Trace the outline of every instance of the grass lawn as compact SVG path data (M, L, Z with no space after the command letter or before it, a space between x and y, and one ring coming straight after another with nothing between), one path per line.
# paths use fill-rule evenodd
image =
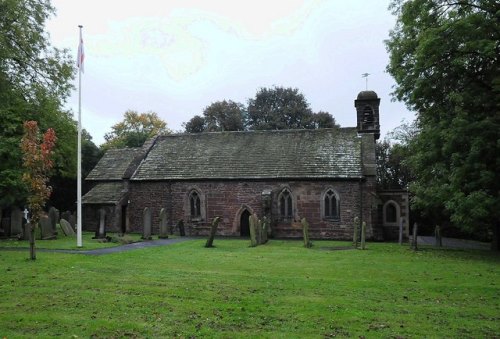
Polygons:
M428 248L415 252L395 244L369 243L368 250L331 251L322 248L342 245L337 242L315 241L312 249L302 248L302 242L272 240L266 245L250 249L248 240L215 240L216 248L206 249L204 239L101 256L39 252L35 263L27 260L28 252L0 251L0 338L45 337L81 338L206 337L226 338L257 337L277 338L380 337L408 338L413 337L498 338L500 334L500 256L489 252L434 249Z
M107 242L97 239L91 239L95 236L95 232L82 232L82 241L83 247L77 247L77 239L76 235L67 237L63 235L62 231L59 231L59 235L57 239L51 240L41 240L37 237L35 240L35 245L36 249L49 249L82 250L88 250L118 246L123 244L119 241ZM29 240L5 239L0 239L0 248L4 247L13 248L29 248ZM127 234L126 236L127 240L134 241L141 241L141 234ZM119 239L119 235L110 233L107 235L114 239Z

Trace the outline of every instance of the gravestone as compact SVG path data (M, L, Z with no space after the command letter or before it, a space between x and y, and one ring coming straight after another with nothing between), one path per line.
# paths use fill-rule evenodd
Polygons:
M56 226L59 220L59 212L55 207L51 207L49 210L48 215L49 218L52 226L53 232L55 234L57 234Z
M69 222L70 222L71 212L69 211L65 211L61 213L60 219L64 219Z
M261 223L262 233L261 240L261 244L264 244L268 242L268 235L269 221L267 217L265 216L264 216Z
M76 212L71 214L70 213L69 219L66 220L70 223L70 224L75 231L76 227L76 222L77 224L76 217Z
M359 229L359 217L355 217L354 220L354 228L353 241L353 245L356 249L358 247Z
M142 239L146 240L150 240L152 239L151 234L151 230L152 224L151 226L152 221L151 214L151 210L147 207L146 207L143 212L143 234Z
M251 247L255 247L258 246L257 232L258 226L258 219L255 214L253 214L249 216L249 229L250 233Z
M218 225L220 221L221 218L219 217L215 217L213 221L212 221L210 234L205 246L207 248L213 247L213 242L217 231Z
M64 219L61 219L60 221L60 225L63 232L66 236L74 236L75 234L75 232L68 221Z
M184 223L182 219L178 222L177 226L178 226L180 236L185 236L185 232Z
M106 237L105 223L106 221L106 212L104 208L100 208L102 209L99 209L99 224L95 234L95 239L102 239Z
M160 212L160 219L159 238L162 239L167 239L168 237L167 217L167 214L164 208L162 208Z
M362 222L361 231L361 249L364 250L366 249L365 244L366 246L366 222L364 221Z
M415 222L413 228L413 235L411 244L411 248L416 251L418 250L418 226L417 222Z
M301 222L303 226L303 235L304 247L308 248L312 247L312 242L310 241L309 234L309 224L306 219L307 218L303 218L301 221Z
M53 231L51 221L49 217L47 216L42 216L40 219L39 223L41 230L41 239L44 240L49 240L56 239L56 237Z
M22 223L23 216L22 212L19 208L15 207L16 208L13 208L11 212L10 227L10 236L12 237L16 237L23 234Z

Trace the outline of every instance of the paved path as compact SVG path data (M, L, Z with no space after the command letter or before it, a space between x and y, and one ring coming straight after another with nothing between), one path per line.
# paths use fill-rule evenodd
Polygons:
M99 249L85 250L74 250L52 249L36 249L37 252L50 252L65 253L76 254L97 255L101 255L121 252L144 248L163 246L186 241L192 240L197 238L185 237L178 238L174 238L145 241L113 247ZM1 248L1 250L11 250L15 251L20 250L28 250L28 248L18 248Z
M442 244L444 248L465 249L491 250L491 244L472 240L458 239L452 238L448 238L442 237ZM418 236L417 239L419 245L430 245L435 246L435 236Z

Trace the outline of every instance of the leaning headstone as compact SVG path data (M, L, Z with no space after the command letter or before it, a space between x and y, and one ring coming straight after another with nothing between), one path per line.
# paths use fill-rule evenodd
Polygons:
M69 222L70 221L71 213L70 211L65 211L61 213L60 219L64 219Z
M22 212L19 208L15 207L16 208L13 208L11 212L10 227L10 236L13 237L18 237L18 236L23 234L22 223L23 216Z
M361 249L364 250L366 249L365 244L366 246L366 222L364 221L362 222L361 231Z
M161 239L167 239L168 237L167 215L167 214L164 208L162 208L160 212L160 221L159 236L157 236Z
M205 245L206 249L207 248L213 247L213 242L217 231L218 225L220 221L221 217L217 217L212 221L210 235Z
M76 222L77 217L76 216L76 212L72 214L70 214L69 219L67 219L70 224L74 230L76 229L76 225L77 221Z
M251 247L255 247L258 246L257 235L257 226L258 220L256 216L254 215L250 215L249 218L249 229L250 233Z
M74 236L75 234L75 232L68 221L64 219L61 219L60 221L60 225L63 232L66 236Z
M303 228L303 233L304 247L308 248L312 247L312 242L310 241L309 234L309 224L305 218L304 217L301 221Z
M354 220L354 228L353 241L353 245L356 249L358 246L358 242L359 224L359 217L355 217Z
M41 239L44 240L49 240L56 239L56 237L52 228L51 219L47 216L42 216L40 219L39 223L41 231Z
M99 209L99 224L97 229L96 230L95 236L94 239L102 239L106 238L105 222L106 220L106 212L104 208L100 208L102 209Z
M56 225L59 220L59 212L55 207L51 207L49 210L48 215L49 218L51 223L54 234L57 234Z
M142 239L146 240L150 240L152 239L151 234L151 230L152 224L151 226L152 221L151 216L151 210L147 207L145 207L143 213L143 234Z

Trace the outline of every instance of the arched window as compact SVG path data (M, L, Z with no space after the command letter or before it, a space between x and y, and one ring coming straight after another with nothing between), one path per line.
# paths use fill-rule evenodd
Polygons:
M399 204L392 200L386 201L383 207L383 216L384 226L396 226L399 224L400 214L400 208Z
M201 202L199 194L195 191L192 191L189 197L190 209L190 214L191 218L200 218L201 216Z
M322 212L323 218L328 219L338 219L340 215L339 210L339 198L337 193L331 187L324 192L322 199Z
M283 219L292 219L293 215L293 201L291 192L287 189L284 189L280 194L278 199L279 205L280 217Z
M372 107L371 107L367 105L363 108L363 122L367 124L370 124L374 122L374 113Z
M386 221L389 223L396 223L397 221L397 210L396 206L392 203L389 203L386 207Z

